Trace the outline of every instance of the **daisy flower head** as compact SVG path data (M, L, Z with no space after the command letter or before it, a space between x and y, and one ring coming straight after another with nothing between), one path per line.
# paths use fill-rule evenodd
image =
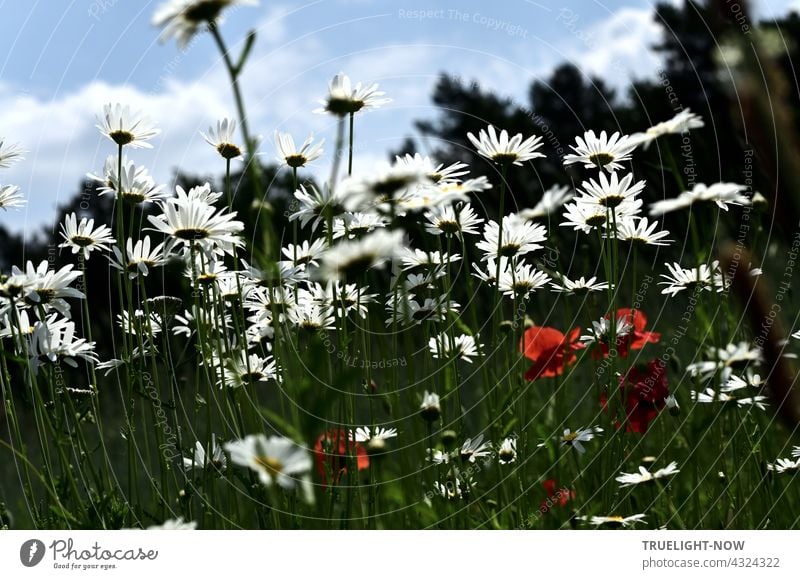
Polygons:
M473 357L478 356L478 348L474 337L464 334L452 337L446 332L444 332L429 339L429 349L433 358L440 359L460 359L471 364Z
M747 186L734 183L720 182L709 186L701 183L696 184L692 189L681 193L676 198L660 200L651 204L649 212L651 216L656 216L690 207L697 203L713 203L726 212L729 205L748 206L752 203L750 198L744 193L748 190Z
M240 159L242 155L242 151L239 145L235 144L236 121L232 119L224 118L217 121L216 125L209 126L207 133L201 133L208 144L212 146L217 151L220 156L229 161L235 159Z
M18 143L7 143L5 139L0 138L0 168L8 168L25 158L21 156L26 153Z
M490 457L492 453L492 443L489 441L484 442L484 436L481 434L474 438L467 438L459 450L459 456L463 462L475 463L477 460Z
M651 472L647 470L644 466L639 466L639 473L621 473L615 480L619 483L622 488L655 481L664 478L673 476L681 471L677 468L677 463L673 461L664 468Z
M800 458L795 460L783 458L778 458L776 462L767 464L767 469L775 472L779 474L800 472Z
M130 107L117 104L105 104L102 116L98 118L97 128L108 138L119 146L129 146L133 148L152 148L148 141L160 133L160 130L154 127L149 120L140 113L131 111Z
M180 48L185 48L197 33L208 26L219 24L222 18L222 12L229 7L240 6L258 6L258 0L168 0L157 8L152 18L152 25L163 28L160 38L163 43L171 38L175 38Z
M542 145L542 136L532 136L524 140L522 134L517 134L510 138L507 130L502 130L498 136L494 126L490 124L486 129L481 129L477 138L470 132L467 136L480 155L501 165L510 164L521 166L523 162L537 158L544 157L538 150Z
M617 228L616 235L617 239L638 245L666 246L672 243L672 240L666 238L671 234L665 230L655 231L658 226L658 222L654 221L649 223L646 217L639 218L631 216L618 219L616 224Z
M58 359L73 367L77 367L76 359L81 359L92 364L98 363L99 361L95 352L95 343L82 338L77 337L75 323L65 319L58 319L55 314L45 320L36 322L30 339L29 354L34 371L45 361L55 363Z
M508 465L514 463L517 457L517 438L513 437L506 437L498 448L497 453L497 457L500 464Z
M541 198L533 208L529 209L524 209L519 212L519 217L527 221L546 218L573 198L574 194L569 186L563 186L555 185L544 192Z
M361 443L364 443L369 454L380 454L386 450L386 444L387 440L397 437L397 429L393 428L387 428L379 427L371 428L367 426L363 427L358 427L355 431L350 433L351 440Z
M119 163L116 155L109 155L105 161L102 175L87 174L88 178L100 184L99 195L113 194L116 198L118 188L122 191L122 199L126 202L133 204L149 203L163 198L163 186L157 185L155 181L145 167L137 165L132 161L123 157L121 178L119 174Z
M175 519L170 519L159 525L155 525L147 527L147 531L175 531L196 530L197 526L197 521L185 521L182 516Z
M657 139L662 136L673 134L682 134L694 129L705 127L702 117L694 113L688 108L682 110L670 119L659 123L649 128L644 133L635 133L630 136L630 141L642 146L645 150L649 148L650 144Z
M309 184L308 187L302 185L294 192L294 196L299 205L298 210L290 215L290 220L299 220L302 227L310 223L313 229L326 220L344 216L349 213L354 213L366 206L369 199L363 191L348 191L340 185L334 189L326 185L321 189Z
M19 208L25 205L26 201L19 191L19 187L12 185L0 185L0 209L6 210L10 208Z
M171 202L162 203L162 214L148 216L149 221L155 230L167 235L171 240L171 246L181 246L187 252L195 245L207 253L218 251L231 254L234 248L244 244L239 235L244 228L244 223L235 219L237 212L229 212L224 209L217 210L214 206L200 201L189 200L185 202Z
M451 205L439 206L433 208L424 215L428 222L425 226L425 230L434 235L452 235L460 238L465 234L475 235L479 233L477 228L484 221L476 215L470 204L465 204L457 208Z
M353 85L348 76L340 72L330 81L328 95L319 101L322 106L312 112L319 114L331 114L338 117L342 117L365 110L378 108L392 101L388 98L384 98L384 92L378 90L378 84L364 85L360 82Z
M622 168L621 162L630 161L633 150L637 147L637 143L631 141L629 137L616 132L609 137L605 131L601 131L598 137L593 130L589 130L582 136L576 137L576 145L572 146L574 153L565 155L563 165L579 163L583 164L585 168L604 169L609 172L613 172Z
M226 443L223 448L230 454L231 462L237 465L247 467L256 473L261 483L268 487L275 485L287 490L292 490L305 483L312 466L312 460L307 450L299 446L289 439L281 436L272 436L268 437L262 434L247 435L242 439Z
M628 527L636 523L645 522L645 514L641 513L625 517L617 515L601 516L593 516L587 521L592 525L596 527L602 527L602 526L615 528ZM586 520L585 516L582 520Z
M125 255L123 256L122 252L115 244L112 248L114 256L111 261L111 266L127 274L130 279L135 279L138 275L148 276L150 269L163 266L166 261L166 256L164 252L164 244L160 243L154 247L151 247L151 240L149 234L142 239L137 240L134 245L133 238L128 238L126 244Z
M585 295L592 292L600 292L608 290L609 286L608 282L597 282L597 277L586 278L582 276L578 279L572 280L563 275L558 281L554 281L551 285L553 291L559 293L563 293L567 295Z
M582 443L588 442L594 439L598 435L602 434L603 430L602 428L595 426L596 427L583 428L573 431L568 428L563 431L563 435L561 437L561 446L568 446L573 448L580 454L584 454L586 450Z
M70 287L73 282L82 276L82 271L73 271L73 264L68 264L57 271L49 269L49 260L43 260L35 268L32 262L28 261L24 272L15 266L12 267L12 277L24 276L25 298L28 303L44 306L45 312L54 309L63 315L69 317L70 306L65 300L70 298L85 299L85 294L74 288Z
M108 251L114 240L111 230L105 225L99 225L95 228L93 219L82 218L79 223L75 212L66 216L64 221L61 225L61 235L65 241L58 246L62 248L70 248L73 254L81 253L84 259L89 259L91 252L95 250Z
M387 220L383 217L374 213L355 212L351 213L345 213L333 219L333 238L338 239L344 237L350 239L362 237L378 228L385 228L387 224Z
M324 139L315 144L313 134L306 138L306 139L299 148L296 147L295 142L291 134L281 132L276 130L274 138L278 155L277 160L282 164L294 169L305 167L322 156L323 150Z
M679 263L665 263L668 274L661 274L662 281L658 285L667 286L662 289L661 293L665 295L674 296L684 290L698 288L702 291L711 291L714 287L714 272L717 268L716 260L712 265L702 264L696 268L683 268Z
M277 378L276 364L271 357L261 357L256 354L248 354L245 350L225 360L223 376L218 383L218 387L242 388L254 384L266 382Z
M495 220L489 220L484 226L482 239L475 245L482 252L484 261L491 257L518 257L535 251L543 247L542 243L547 240L547 230L545 226L529 222L519 218L515 213L504 217L502 225L502 240L500 236L500 226Z
M409 154L395 157L395 164L401 166L413 167L426 174L431 181L437 184L458 183L460 177L467 175L469 172L467 164L460 162L455 162L448 166L441 163L437 163L429 157L416 153L413 155Z
M368 270L382 267L385 263L398 255L403 246L404 231L398 230L388 231L379 229L357 240L347 240L341 241L326 251L321 257L319 272L322 278L331 281L352 281L359 280Z
M501 270L498 287L503 295L510 297L526 298L531 293L542 287L546 286L551 280L550 276L529 264L519 262L514 266Z
M212 434L210 448L206 449L202 442L197 441L192 455L188 457L183 457L183 467L186 472L198 469L206 469L210 468L222 473L227 469L227 458L221 446L217 444L216 435Z
M581 195L578 201L588 204L596 204L608 209L615 210L619 206L625 203L631 203L644 188L646 181L639 181L633 185L633 174L629 173L620 179L617 172L611 173L609 178L604 172L600 172L598 181L590 179L582 183L582 189L577 190Z

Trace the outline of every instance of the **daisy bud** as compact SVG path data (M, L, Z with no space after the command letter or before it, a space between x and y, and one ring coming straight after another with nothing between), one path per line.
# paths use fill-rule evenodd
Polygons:
M641 462L647 464L651 464L653 463L658 459L654 456L646 456L641 459Z
M665 405L669 412L673 416L679 416L681 412L680 407L676 399L673 395L671 395L664 399Z
M433 422L439 419L441 413L440 400L439 396L434 393L430 393L426 391L420 408L420 416L426 421Z
M752 206L759 210L765 210L769 207L769 203L767 199L759 192L755 192L751 200Z
M444 430L441 435L441 439L444 446L448 449L452 448L454 444L457 437L457 433L453 430Z
M508 333L512 333L514 330L514 325L512 321L507 320L503 320L500 324L499 327L501 331Z
M534 322L530 317L526 315L524 319L523 325L526 330L535 326Z
M369 455L379 455L385 452L386 448L386 442L384 438L380 437L374 437L370 439L366 445L366 448Z

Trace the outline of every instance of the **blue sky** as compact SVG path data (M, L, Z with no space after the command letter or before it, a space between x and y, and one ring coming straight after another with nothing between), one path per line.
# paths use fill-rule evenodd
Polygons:
M261 2L261 6L232 9L221 31L234 47L255 27L259 37L242 82L254 132L263 135L262 152L273 155L272 134L276 128L294 133L301 140L311 131L332 145L334 127L329 118L311 114L333 74L343 70L355 80L378 83L394 101L386 108L363 115L357 123L357 167L368 167L412 133L412 120L436 115L430 100L431 88L441 72L468 79L523 102L532 77L543 76L565 59L622 87L630 78L651 75L658 61L647 47L658 38L650 0L506 0L491 2L484 0L313 0L305 2ZM160 1L90 0L0 0L0 39L0 138L21 143L28 152L26 160L0 175L0 182L18 184L29 200L27 209L0 214L0 223L18 232L53 225L54 206L75 194L82 174L99 171L112 148L94 127L94 118L105 102L121 102L145 111L164 130L150 151L134 152L133 158L149 167L160 182L168 183L176 167L200 173L217 174L223 167L198 133L217 119L234 113L229 87L212 39L204 33L184 53L173 43L158 43L158 32L149 22ZM764 0L758 4L762 15L782 13L794 0Z

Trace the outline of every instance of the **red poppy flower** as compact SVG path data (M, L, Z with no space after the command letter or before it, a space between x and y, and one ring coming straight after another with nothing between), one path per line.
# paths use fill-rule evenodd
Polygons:
M547 513L555 507L562 507L566 506L568 502L576 497L576 492L565 487L559 488L556 479L546 479L541 483L547 494L547 498L540 503L540 513Z
M314 448L314 454L317 469L321 477L323 485L328 485L328 474L332 476L333 484L337 484L343 475L347 474L348 465L354 457L357 462L357 467L359 471L369 467L369 458L366 450L360 443L350 440L346 429L331 429L326 432L322 433L316 441Z
M566 336L556 328L533 326L524 333L520 343L520 351L535 363L528 369L525 375L526 380L532 381L542 377L552 377L562 374L565 368L576 361L577 357L574 351L583 347L579 340L580 328L573 329Z
M669 395L666 366L662 360L654 359L649 362L644 369L634 367L624 376L620 378L620 388L625 395L626 415L626 432L645 433L652 421L665 406L665 400ZM607 397L604 392L601 396L601 406L607 410ZM619 421L615 421L615 427L620 428Z
M630 350L640 350L648 343L656 343L660 341L661 334L656 332L646 331L647 319L646 315L639 310L633 310L629 308L618 308L616 315L616 319L625 321L628 325L633 326L630 332L617 338L617 355L621 358L625 358ZM609 345L605 342L598 342L599 348L595 349L592 354L593 358L598 359L602 357L607 357L609 352ZM605 318L610 320L610 315L606 315Z

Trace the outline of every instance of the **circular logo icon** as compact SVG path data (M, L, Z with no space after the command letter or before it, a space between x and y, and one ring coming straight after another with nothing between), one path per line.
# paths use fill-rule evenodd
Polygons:
M45 554L45 546L43 542L37 539L30 539L23 543L20 549L20 559L23 565L27 567L33 567L41 562Z

